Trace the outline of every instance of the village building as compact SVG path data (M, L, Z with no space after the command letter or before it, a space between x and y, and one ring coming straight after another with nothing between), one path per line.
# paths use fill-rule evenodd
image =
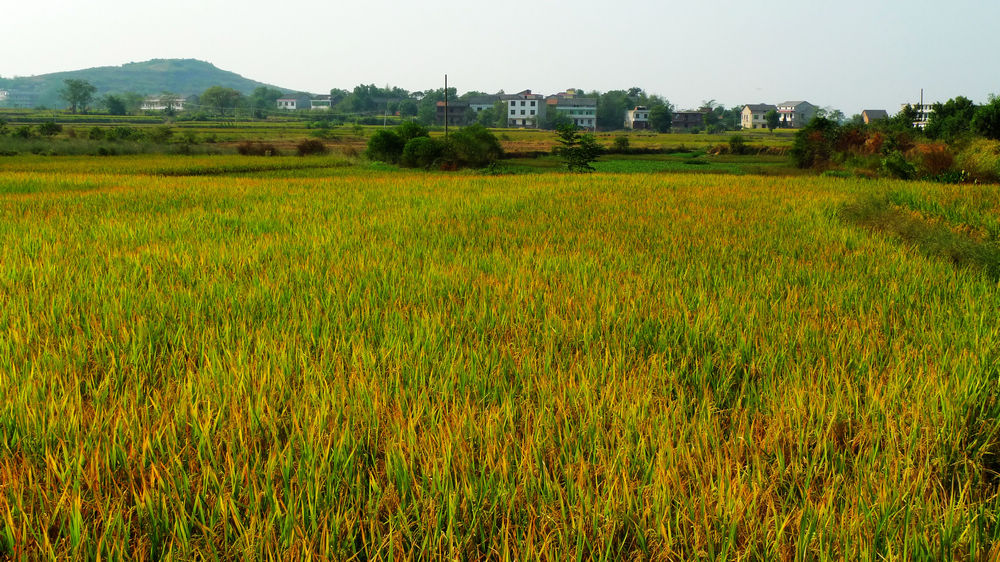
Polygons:
M865 124L869 124L875 121L880 120L884 120L890 118L886 110L873 110L867 109L862 111L861 115L863 120Z
M801 128L811 120L816 114L817 107L806 101L787 101L777 105L777 111L779 115L779 127L784 128Z
M635 130L644 130L650 128L649 119L649 110L647 106L635 106L635 107L626 111L624 126L626 129Z
M746 104L741 111L741 127L744 129L762 129L767 128L766 116L768 112L777 110L776 106L768 104Z
M519 128L534 128L538 127L540 120L545 114L545 99L540 95L531 93L531 90L525 90L515 94L504 95L500 97L507 104L507 126Z

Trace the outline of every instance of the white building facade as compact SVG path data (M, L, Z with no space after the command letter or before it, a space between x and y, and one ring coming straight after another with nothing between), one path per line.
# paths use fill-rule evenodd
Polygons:
M787 101L777 105L777 111L779 115L779 127L786 128L800 128L806 125L816 114L816 106L806 101Z
M645 106L635 106L634 108L626 111L625 120L624 125L626 129L638 130L649 129L649 109Z
M515 94L502 96L503 101L507 104L507 126L519 128L538 128L539 120L545 115L545 99L540 95L532 94L530 90L526 90Z
M767 128L766 114L771 111L776 111L778 107L768 104L748 104L743 107L741 114L741 127L744 129L762 129Z
M183 111L186 99L176 96L165 96L151 96L144 99L141 106L141 110L146 111L163 111L170 109L177 111Z

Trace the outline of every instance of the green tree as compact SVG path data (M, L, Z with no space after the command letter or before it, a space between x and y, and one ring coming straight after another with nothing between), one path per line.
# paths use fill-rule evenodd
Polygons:
M709 108L709 110L704 112L702 117L705 133L713 133L718 131L720 127L720 117L713 109Z
M242 98L242 94L237 90L220 86L212 86L205 90L199 98L201 105L210 107L216 111L220 116L225 116L227 110L235 110Z
M101 103L110 115L126 115L127 113L125 102L120 96L109 94L101 98Z
M658 103L649 108L649 122L652 129L662 133L667 133L671 131L673 114L672 109L668 103Z
M833 146L838 134L839 128L834 121L821 117L814 117L810 122L796 133L791 153L793 160L799 168L821 167L828 163L833 153Z
M97 89L87 81L76 79L64 79L65 87L59 93L60 97L68 104L72 113L76 113L81 110L86 111L87 106L91 101Z
M466 166L479 168L489 165L502 157L503 151L498 139L488 130L480 124L474 124L460 129L448 138L446 149L446 157L459 166Z
M555 151L563 160L570 171L587 172L594 170L592 164L601 153L602 149L592 134L586 134L580 135L575 125L567 124L559 127L556 131L558 146Z
M429 133L426 127L414 121L405 121L395 128L395 132L400 138L404 144L415 138L424 137L429 137Z
M780 121L780 117L777 111L772 109L765 114L765 118L768 128L771 132L778 127Z
M623 127L625 112L630 109L630 105L634 107L633 99L629 97L628 92L621 90L614 90L601 94L591 94L587 96L597 97L597 126L606 130L617 130Z
M264 86L261 86L254 89L247 100L251 104L254 117L258 118L262 118L268 114L266 113L275 109L277 100L283 96L282 92L277 89Z
M974 114L972 121L972 128L976 133L993 140L1000 140L1000 96L990 95L988 103L979 107Z
M412 117L417 115L418 109L417 102L414 100L408 98L400 101L398 105L398 110L400 114L400 117Z
M936 103L932 105L933 110L930 114L924 132L929 138L950 141L972 132L972 121L977 109L976 105L969 99L962 96L958 96L943 103Z
M429 168L439 161L445 149L445 145L442 141L425 136L421 137L416 137L406 142L401 155L400 165L404 167L414 167Z
M388 129L380 129L372 135L367 145L366 155L370 159L394 164L397 163L402 155L404 147L406 143L394 130Z
M126 114L137 114L141 109L142 105L145 100L145 95L135 92L125 92L120 96L125 106Z

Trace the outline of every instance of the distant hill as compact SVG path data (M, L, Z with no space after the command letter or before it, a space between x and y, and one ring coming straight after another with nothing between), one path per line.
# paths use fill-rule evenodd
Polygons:
M56 108L63 108L66 104L59 96L59 92L64 86L64 79L84 79L97 88L96 98L111 93L136 92L148 95L169 92L185 97L194 94L199 94L209 87L216 85L235 89L245 94L260 86L267 86L287 92L295 91L255 81L231 72L220 69L208 62L192 59L156 59L148 61L47 74L29 77L0 78L0 88L24 94L33 94L34 105Z

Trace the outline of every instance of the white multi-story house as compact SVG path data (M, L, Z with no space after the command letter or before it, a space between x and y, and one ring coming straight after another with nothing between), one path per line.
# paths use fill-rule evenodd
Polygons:
M4 104L9 96L9 92L6 90L0 89L0 105Z
M507 127L532 128L537 127L541 118L545 116L545 100L541 95L532 94L530 90L525 90L516 94L504 95L500 97L507 105Z
M748 104L743 107L741 114L741 127L744 129L760 129L767 128L766 114L771 111L776 111L778 107L768 104Z
M298 98L292 97L283 97L276 100L276 105L278 109L287 110L294 110L298 109L299 102Z
M577 97L574 95L557 94L546 98L547 111L556 111L558 115L564 116L572 121L577 128L596 129L597 120L596 113L597 109L597 100L594 98L587 98Z
M817 108L812 104L806 101L787 101L777 105L777 111L779 115L779 127L784 128L800 128L804 126L815 116Z
M917 112L913 121L913 126L921 129L925 128L929 120L930 114L933 113L933 104L917 103L905 103L900 106L901 110L905 109L907 105Z
M626 129L641 130L650 128L649 119L649 109L645 106L635 106L634 108L626 111L625 120L624 125Z
M165 94L158 96L150 96L144 99L141 105L141 110L146 111L163 111L170 109L183 112L186 100L178 96Z

